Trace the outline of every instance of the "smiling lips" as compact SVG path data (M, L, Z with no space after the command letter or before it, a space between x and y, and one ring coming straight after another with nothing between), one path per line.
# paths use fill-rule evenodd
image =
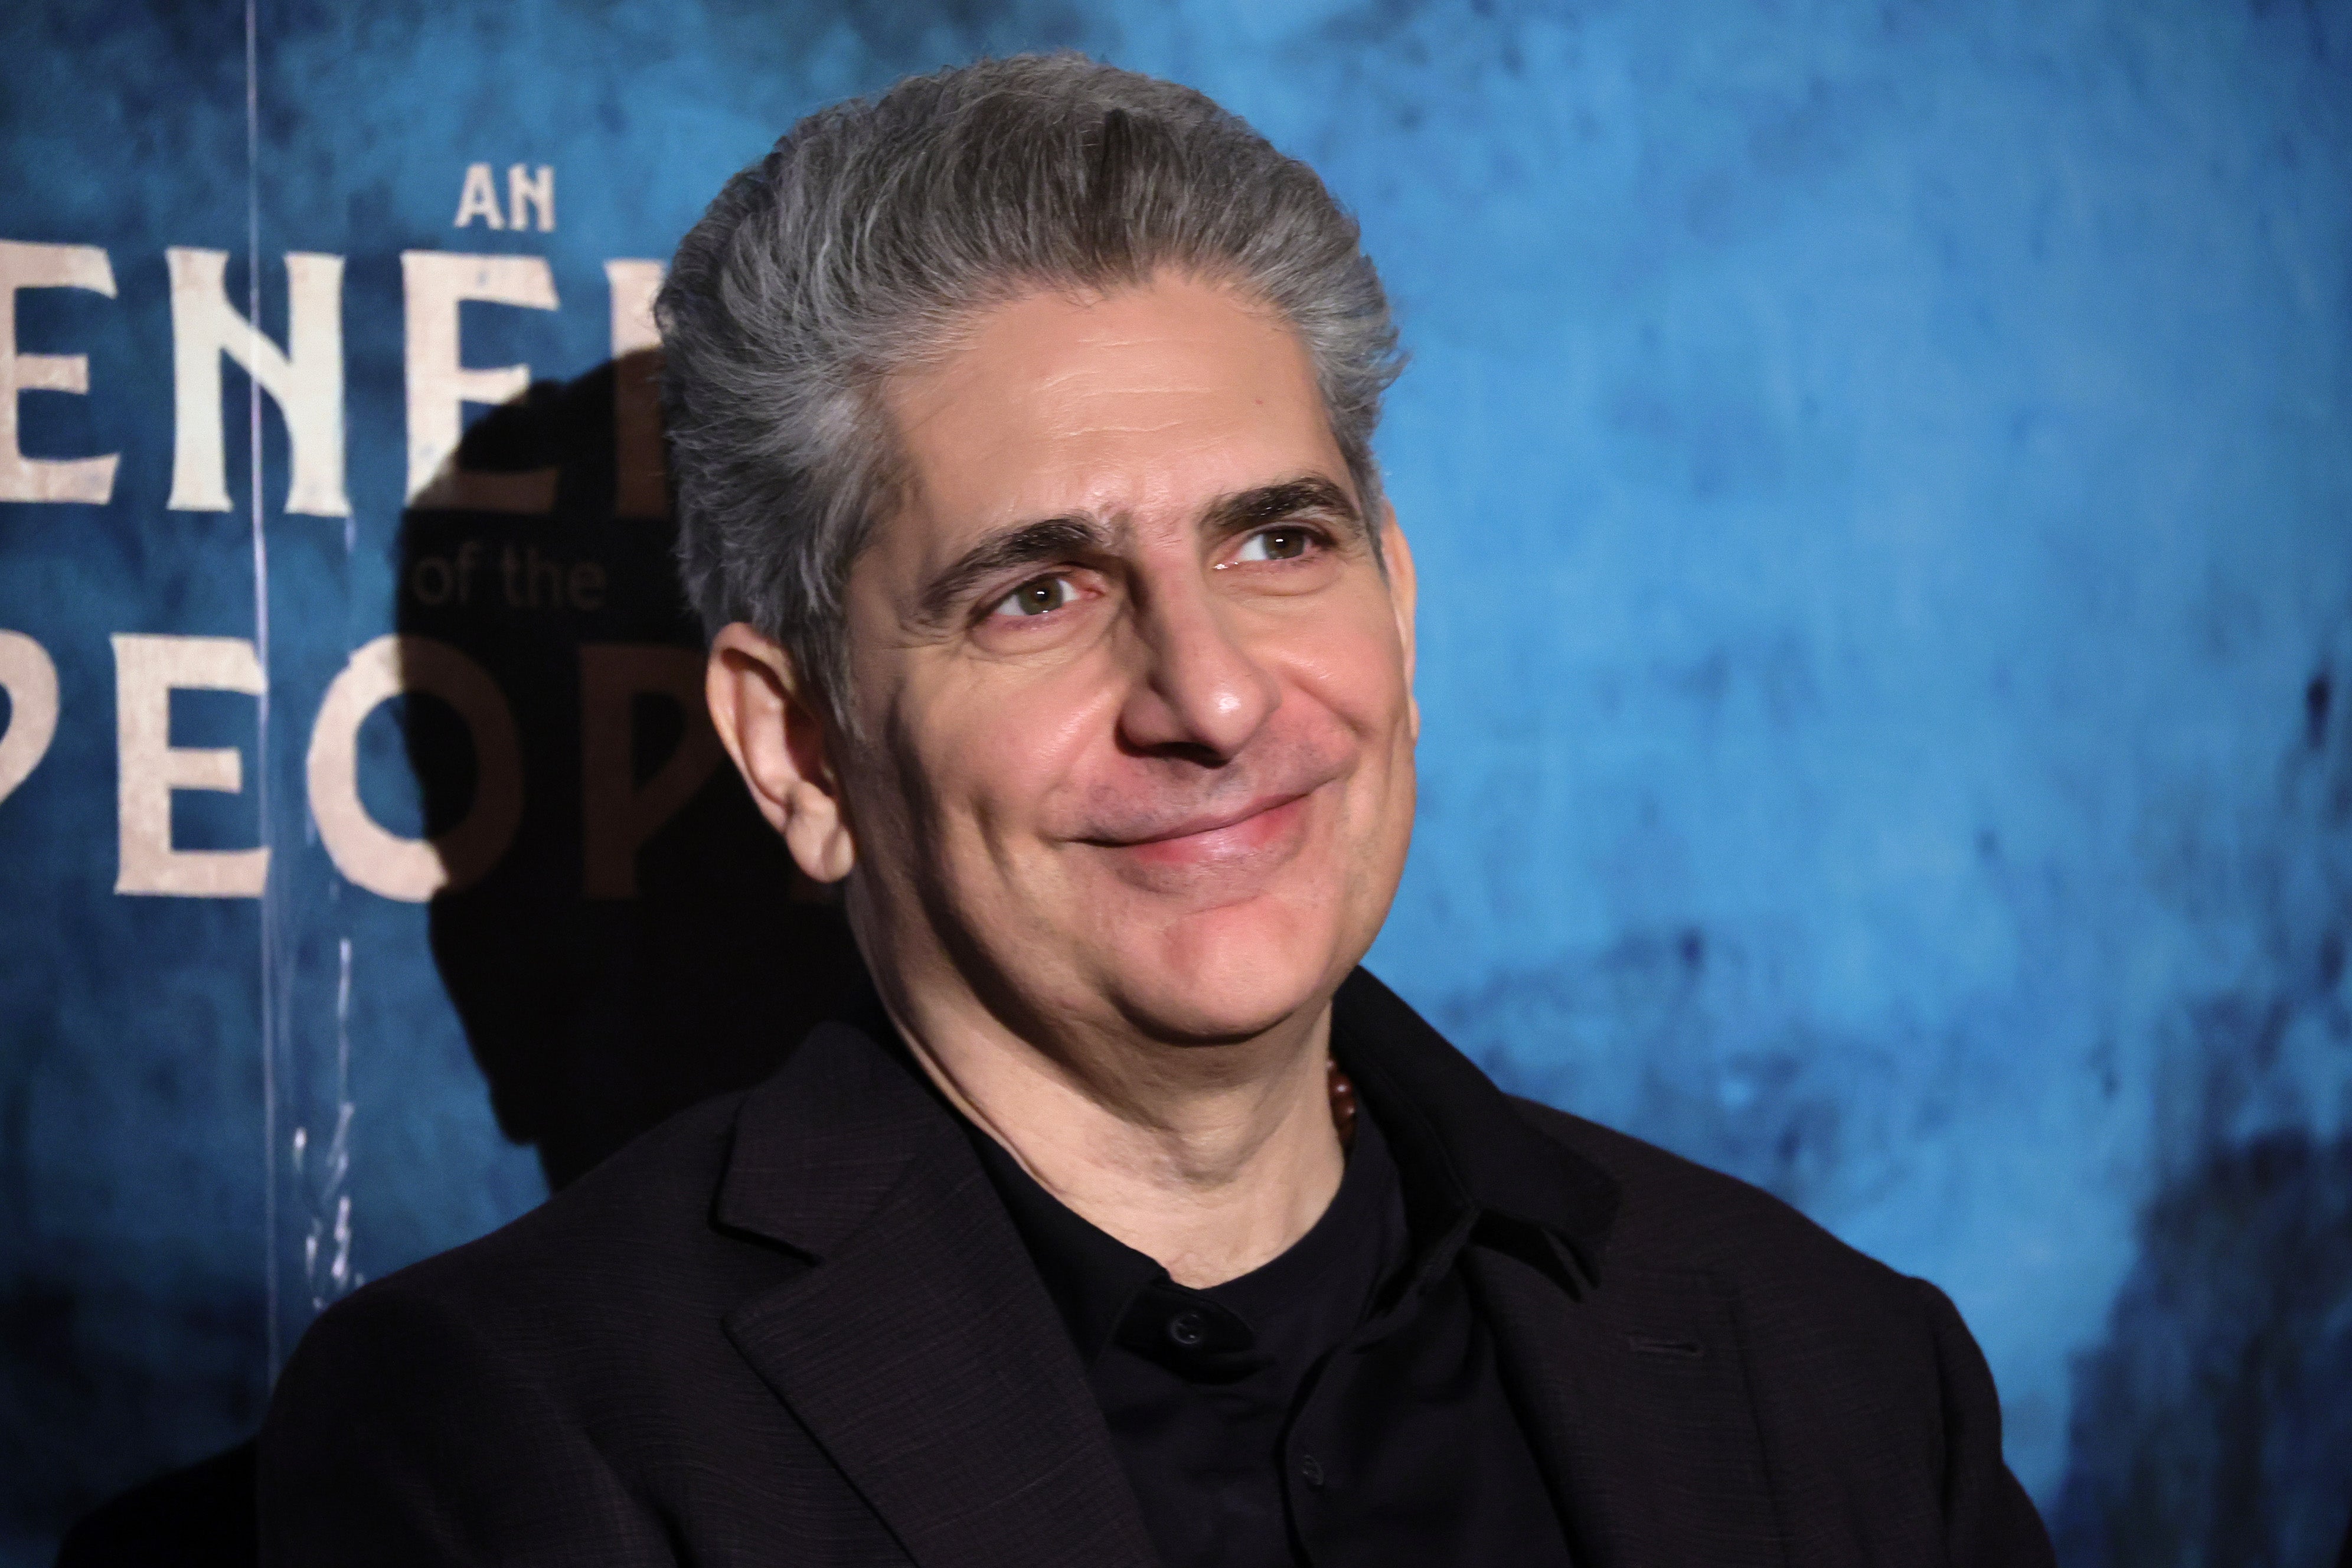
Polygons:
M1144 838L1096 840L1097 844L1140 866L1155 868L1208 868L1252 859L1295 836L1302 825L1311 790L1269 795L1231 810L1192 817Z

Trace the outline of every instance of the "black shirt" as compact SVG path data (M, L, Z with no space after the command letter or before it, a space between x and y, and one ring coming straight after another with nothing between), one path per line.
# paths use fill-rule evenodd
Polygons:
M1286 1252L1251 1273L1202 1291L1177 1285L1157 1262L1093 1226L1050 1195L994 1141L974 1128L971 1136L1072 1333L1158 1553L1168 1568L1356 1568L1376 1564L1505 1563L1547 1568L1570 1563L1558 1515L1508 1396L1494 1343L1455 1263L1481 1214L1441 1173L1402 1168L1372 1114L1360 1115L1339 1191L1318 1223Z

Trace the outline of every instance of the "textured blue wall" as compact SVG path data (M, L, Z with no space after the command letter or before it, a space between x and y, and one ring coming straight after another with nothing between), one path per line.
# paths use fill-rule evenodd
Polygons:
M2002 1384L2011 1458L2074 1563L2326 1562L2352 1489L2352 6L2105 0L2019 5L893 3L259 5L250 80L240 8L159 3L10 10L0 238L105 246L120 297L45 290L19 299L19 349L89 354L91 393L24 396L26 451L123 454L109 505L0 504L0 622L47 648L63 688L57 742L0 816L0 1562L42 1562L65 1521L110 1492L247 1435L282 1345L339 1283L306 1246L349 1204L352 1272L373 1276L492 1226L545 1190L488 1027L447 994L489 933L342 883L308 820L302 758L322 689L352 647L413 616L403 602L401 250L433 247L549 257L560 311L467 308L467 360L577 378L607 358L604 259L664 256L721 179L807 109L971 54L1069 45L1200 85L1314 164L1362 217L1413 350L1381 448L1424 575L1423 807L1412 868L1373 964L1508 1083L1748 1176L1959 1301ZM228 249L239 300L253 224L268 330L284 332L284 251L344 255L353 519L284 516L285 437L266 413L257 567L233 371L231 513L166 511L173 425L165 245ZM173 741L245 748L247 793L179 799L182 845L275 847L266 900L115 895L113 633L256 635L259 580L272 697L182 696ZM453 230L461 173L473 161L555 166L555 232ZM433 817L389 713L364 731L368 801L393 826ZM478 535L635 561L652 526L507 521ZM295 1129L323 1151L341 1120L348 1168L291 1163ZM650 637L648 615L530 635ZM570 699L520 675L525 730ZM529 900L554 946L583 928Z

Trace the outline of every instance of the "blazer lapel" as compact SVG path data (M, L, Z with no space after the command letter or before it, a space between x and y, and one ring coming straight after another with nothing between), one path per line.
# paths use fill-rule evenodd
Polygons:
M1474 1247L1463 1255L1538 1457L1552 1483L1580 1568L1673 1568L1697 1563L1715 1568L1776 1568L1788 1561L1747 1383L1733 1302L1709 1275L1644 1271L1614 1265L1579 1300L1540 1271L1502 1253Z
M782 1241L814 1260L804 1274L741 1305L725 1320L730 1340L800 1420L921 1568L1027 1568L1043 1563L1150 1566L1153 1550L1066 1331L961 1129L868 1032L835 1023L810 1036L781 1075L746 1100L716 1216L721 1225Z
M1748 1390L1734 1301L1710 1275L1646 1271L1605 1258L1621 1194L1608 1174L1528 1124L1485 1075L1367 972L1358 969L1336 995L1332 1048L1401 1156L1422 1171L1427 1229L1467 1204L1481 1216L1462 1258L1581 1568L1762 1568L1786 1560Z

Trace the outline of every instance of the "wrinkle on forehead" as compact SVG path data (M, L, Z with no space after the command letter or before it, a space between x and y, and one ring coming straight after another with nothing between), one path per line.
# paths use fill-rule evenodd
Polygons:
M1231 446L1244 424L1273 418L1318 437L1344 472L1307 348L1289 323L1232 289L1179 277L1160 277L1153 285L1087 299L1045 289L1002 305L972 328L955 354L884 382L880 396L924 501L947 510L998 512L969 519L982 526L1021 512L1109 511L1142 499L1087 484L1053 498L1005 495L992 506L954 494L963 475L1001 463L1021 471L1011 489L1065 463L1105 470L1165 468L1185 447Z

